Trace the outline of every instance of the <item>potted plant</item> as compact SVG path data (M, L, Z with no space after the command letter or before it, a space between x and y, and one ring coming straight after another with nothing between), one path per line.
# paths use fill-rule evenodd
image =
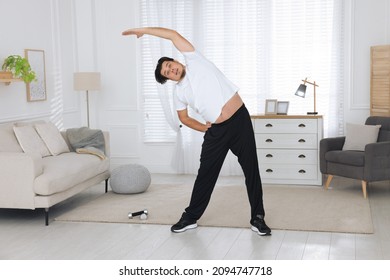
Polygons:
M36 75L34 71L32 71L31 67L27 59L23 58L19 55L10 55L5 59L3 64L2 66L2 70L8 72L12 72L13 77L22 79L25 83L29 83L35 80L36 80Z

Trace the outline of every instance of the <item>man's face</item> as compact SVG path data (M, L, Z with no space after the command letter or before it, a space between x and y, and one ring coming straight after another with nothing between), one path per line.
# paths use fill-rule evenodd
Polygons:
M161 71L161 75L173 81L179 81L183 78L185 74L185 70L183 65L180 63L174 60L175 61L164 61L162 65Z

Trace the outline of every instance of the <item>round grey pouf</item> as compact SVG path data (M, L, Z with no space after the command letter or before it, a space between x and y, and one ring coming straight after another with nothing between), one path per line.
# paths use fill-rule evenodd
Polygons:
M151 181L151 177L150 173L147 168L141 165L137 164L130 164L128 165L124 165L116 168L111 172L110 181L110 185L113 191L113 192L123 194L131 194L140 193L146 191L150 185Z

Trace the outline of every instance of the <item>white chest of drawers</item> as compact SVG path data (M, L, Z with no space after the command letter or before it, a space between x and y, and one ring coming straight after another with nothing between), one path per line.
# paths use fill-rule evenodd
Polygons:
M322 175L319 168L319 142L323 136L323 120L322 116L292 116L286 115L257 115L252 117L254 128L261 178L263 183L280 184L294 184L317 185L322 185Z

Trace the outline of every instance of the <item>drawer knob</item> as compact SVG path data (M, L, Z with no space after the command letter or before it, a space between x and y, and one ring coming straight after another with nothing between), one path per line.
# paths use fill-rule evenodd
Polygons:
M306 156L302 154L297 157L301 158L306 158Z
M300 172L299 173L303 174L307 172L306 171L302 169L298 171Z
M268 158L272 158L274 156L271 154L267 154L266 157Z
M266 127L273 127L273 125L269 123L264 126Z
M270 143L274 141L271 139L265 139L267 140L264 142Z
M304 124L299 124L298 127L299 127L303 128L307 126Z
M305 143L306 142L305 139L299 139L298 142L301 143Z
M268 173L272 173L274 171L271 169L267 169L266 172Z

